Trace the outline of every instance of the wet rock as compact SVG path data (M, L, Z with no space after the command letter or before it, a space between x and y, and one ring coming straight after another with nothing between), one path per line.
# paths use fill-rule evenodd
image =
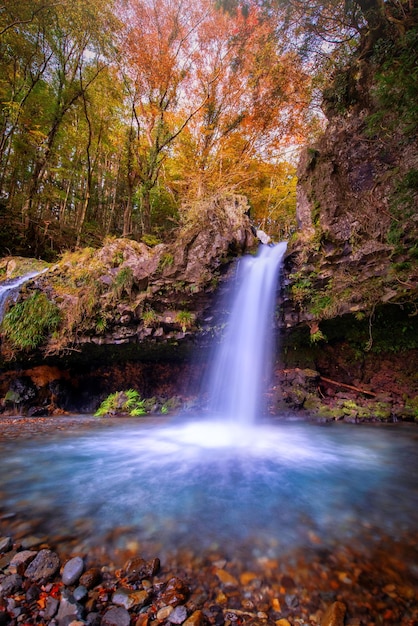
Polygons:
M32 548L39 546L44 540L43 538L32 535L23 538L21 542L21 547L26 550L30 550Z
M162 622L168 619L173 611L174 611L173 607L169 605L170 606L165 606L160 609L157 613L157 617L156 615L158 621Z
M0 553L7 552L11 550L13 546L13 542L11 537L0 537Z
M64 589L62 593L56 618L59 626L68 626L72 621L82 619L84 609L75 599L69 591Z
M201 626L205 623L205 619L204 615L202 611L198 609L193 612L184 623L184 626Z
M37 555L37 551L24 550L15 554L10 562L9 567L10 572L13 573L23 574L29 565L35 558Z
M162 604L167 605L176 606L185 602L189 595L190 591L188 585L184 581L179 578L173 576L168 582L165 589L162 594L160 598Z
M7 612L1 609L0 610L0 626L5 626L10 623L11 619Z
M76 601L79 602L88 596L88 591L86 587L82 585L80 585L73 591L73 595Z
M45 610L45 616L49 618L53 618L56 614L58 610L59 605L59 601L55 598L51 596L49 596L46 601Z
M22 577L18 574L15 573L5 577L1 582L0 587L0 598L5 597L14 593L21 589L23 581Z
M84 586L89 590L96 586L101 582L102 576L101 572L99 568L91 568L84 572L81 576L79 580L80 585Z
M141 580L145 578L149 578L153 576L159 571L160 567L160 560L157 558L147 561L139 557L131 559L125 564L124 568L127 578L129 582L133 582Z
M346 611L346 606L341 602L335 602L329 606L324 615L321 621L321 626L344 626L344 619Z
M17 550L13 550L9 552L6 552L0 559L0 570L3 570L7 568L12 560L16 555L17 554Z
M187 618L187 611L186 607L182 605L177 605L172 612L168 617L168 621L173 624L182 624Z
M40 596L41 590L38 585L34 584L32 584L26 592L26 600L29 604L38 600Z
M60 567L60 561L58 555L54 552L47 549L42 549L36 556L25 571L25 577L26 577L35 582L44 583L53 577L58 571Z
M112 602L116 605L122 606L127 609L134 607L142 607L148 602L149 596L148 592L144 590L132 591L128 589L122 589L117 590L112 597Z
M129 626L130 622L130 616L128 612L125 608L119 607L113 607L108 609L103 617L101 622L102 626Z
M72 585L78 581L84 570L84 560L80 557L74 557L67 562L64 566L62 573L62 581L64 585L68 586Z
M29 417L44 417L49 415L49 409L48 407L40 406L32 406L34 407L30 407L27 413L28 418Z
M220 581L226 586L237 586L239 585L238 581L235 577L225 570L223 569L218 568L215 572Z

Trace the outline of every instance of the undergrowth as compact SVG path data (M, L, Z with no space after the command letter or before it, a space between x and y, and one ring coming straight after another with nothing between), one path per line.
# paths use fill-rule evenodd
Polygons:
M61 316L59 308L53 303L41 292L36 292L25 300L14 305L5 315L2 324L2 330L7 338L11 343L13 347L23 350L30 350L36 348L43 342L47 335L57 329L61 321Z

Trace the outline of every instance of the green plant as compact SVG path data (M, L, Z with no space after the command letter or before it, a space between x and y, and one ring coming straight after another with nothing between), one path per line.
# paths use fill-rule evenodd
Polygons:
M164 269L172 266L174 262L174 258L172 254L170 253L164 253L161 257L160 262L159 260L158 270L163 271Z
M2 324L2 328L5 335L15 348L24 350L28 350L36 348L43 342L47 335L57 329L61 321L61 314L59 308L52 302L41 292L36 292L28 298L14 305L5 315Z
M100 417L108 415L125 414L132 416L140 416L146 414L145 402L137 391L133 389L129 389L125 391L120 391L110 394L101 404L95 413L95 416Z
M124 260L124 256L122 251L121 250L117 250L114 254L112 260L113 266L116 267L120 266L122 264Z
M96 332L100 334L101 333L105 331L108 325L107 317L101 314L100 314L96 322L95 328Z
M175 319L175 321L181 326L182 330L182 332L184 332L193 325L195 319L194 314L188 311L180 311L176 314Z
M160 239L154 235L152 234L144 234L141 239L147 246L152 247L162 243Z
M406 135L415 133L418 121L418 88L417 73L418 51L418 33L416 28L408 31L405 36L395 43L388 40L382 39L379 45L375 45L374 60L380 65L380 71L376 74L375 85L373 94L377 103L376 112L367 119L369 135L384 132L392 132L394 128L398 129Z
M310 334L310 343L312 344L316 344L322 341L327 341L327 338L320 329L318 329L314 331L314 332Z
M134 280L132 268L126 266L121 268L114 280L112 285L112 289L117 299L121 298L125 291L129 297L130 296Z
M142 313L142 317L143 323L145 327L151 327L155 325L159 320L157 313L152 309L150 308L148 309Z

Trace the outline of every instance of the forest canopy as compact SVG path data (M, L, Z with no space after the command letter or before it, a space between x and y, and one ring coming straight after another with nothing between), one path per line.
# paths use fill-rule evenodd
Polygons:
M295 152L322 124L317 107L318 92L352 53L367 56L377 40L395 31L401 36L416 18L415 2L375 0L245 0L17 0L0 2L0 254L30 252L50 259L65 248L80 245L99 245L108 234L154 242L168 238L175 227L188 219L188 206L202 198L222 193L235 192L248 197L256 224L279 237L287 237L295 226Z

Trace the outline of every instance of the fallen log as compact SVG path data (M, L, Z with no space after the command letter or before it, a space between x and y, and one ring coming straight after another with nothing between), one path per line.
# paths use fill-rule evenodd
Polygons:
M321 380L330 384L331 384L349 389L360 393L374 397L378 395L375 393L367 390L361 389L352 385L350 385L333 380L323 376L320 376L320 380Z

